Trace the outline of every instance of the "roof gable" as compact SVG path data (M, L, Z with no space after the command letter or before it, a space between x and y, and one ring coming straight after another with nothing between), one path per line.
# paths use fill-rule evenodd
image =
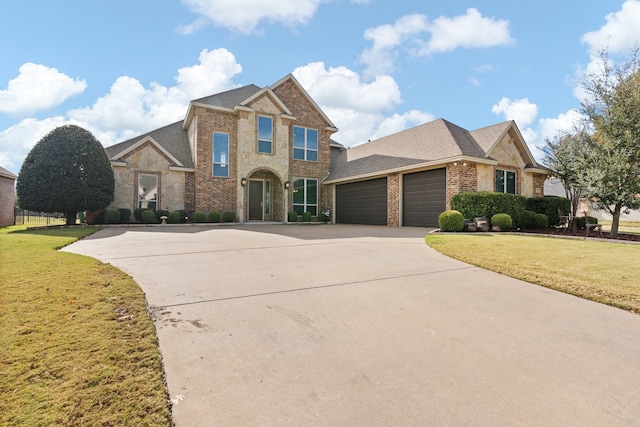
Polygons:
M492 155L504 138L508 138L514 145L525 164L530 164L537 168L537 164L514 120L512 120L498 124L490 126L473 131L470 133L475 139L485 152L485 157L492 157Z
M193 168L194 166L190 148L186 131L182 127L182 122L177 122L172 124L149 132L134 138L106 148L107 153L111 161L117 161L146 142L150 142L172 162L177 166L187 168Z
M274 84L269 87L275 91L278 87L283 85L289 82L293 84L305 98L314 108L320 115L327 125L327 127L336 131L338 130L336 126L322 110L304 88L300 84L295 77L291 74L289 74Z

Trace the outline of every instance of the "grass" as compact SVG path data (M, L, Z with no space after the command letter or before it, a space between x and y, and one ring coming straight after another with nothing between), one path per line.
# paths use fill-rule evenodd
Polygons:
M502 234L457 234L433 233L424 238L427 244L443 254L473 265L532 283L634 312L640 314L640 245L634 245L584 240Z
M0 425L19 425L40 426L61 425L122 426L127 425L172 426L171 414L154 327L147 312L143 293L134 281L120 270L91 258L55 250L94 232L97 228L72 228L25 230L23 226L0 229L0 360Z
M619 224L618 232L623 233L640 234L640 222L625 221L621 221ZM611 231L611 225L612 221L600 221L599 223L603 225L603 231Z

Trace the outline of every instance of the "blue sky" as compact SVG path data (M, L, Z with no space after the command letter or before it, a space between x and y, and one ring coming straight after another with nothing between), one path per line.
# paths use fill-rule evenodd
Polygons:
M106 146L184 118L188 101L250 83L267 87L292 72L340 130L333 138L349 147L441 117L470 130L514 119L535 156L540 159L537 147L560 130L569 129L578 116L581 96L580 81L585 72L597 71L598 50L606 46L614 59L623 59L640 39L640 0L615 1L579 0L520 2L509 0L446 1L402 0L113 0L98 2L82 0L32 0L0 2L0 165L17 174L26 154L41 137L58 126L73 122L90 130Z

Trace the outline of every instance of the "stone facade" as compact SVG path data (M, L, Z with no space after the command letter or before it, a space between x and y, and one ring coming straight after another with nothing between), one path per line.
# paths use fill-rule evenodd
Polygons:
M116 164L113 168L115 183L114 199L108 208L112 209L127 208L133 210L138 207L137 183L140 174L156 175L158 179L158 209L173 210L180 210L185 209L185 172L170 170L171 162L164 153L155 146L152 142L148 141L128 153L123 158L125 165Z
M387 176L387 226L398 227L400 224L400 173L393 173Z

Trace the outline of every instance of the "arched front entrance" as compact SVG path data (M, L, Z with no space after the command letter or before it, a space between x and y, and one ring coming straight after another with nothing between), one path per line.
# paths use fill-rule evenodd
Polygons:
M285 204L283 183L277 174L267 169L259 169L250 174L247 178L246 190L245 207L244 212L246 213L245 221L274 221L279 222L284 221L285 215L284 203Z

